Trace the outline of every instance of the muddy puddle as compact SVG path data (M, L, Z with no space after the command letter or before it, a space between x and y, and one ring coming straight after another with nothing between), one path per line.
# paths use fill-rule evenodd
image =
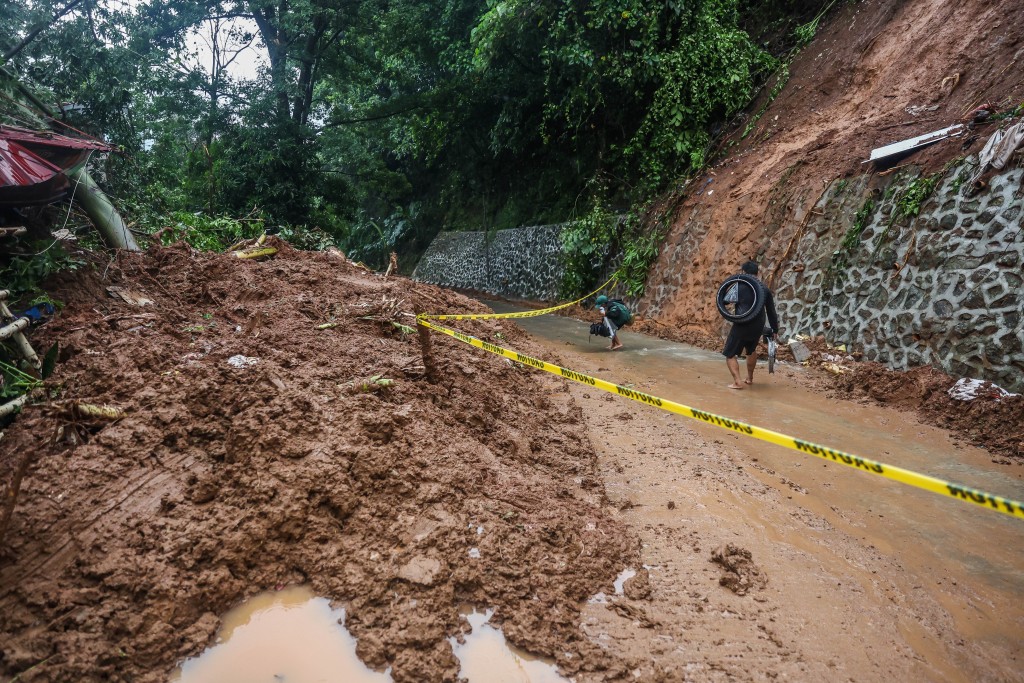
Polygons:
M472 628L471 633L465 635L462 644L455 638L449 638L454 653L460 663L460 676L472 683L567 683L568 679L559 675L553 663L535 658L507 643L502 631L489 623L494 610L481 611L473 609L462 612Z
M293 586L274 592L267 592L254 597L225 615L215 644L198 657L188 660L170 678L173 683L304 683L336 681L350 683L382 683L392 680L390 674L371 671L356 656L356 641L343 626L344 610L332 609L328 600L314 596L307 587Z
M198 657L186 661L169 679L173 683L385 683L392 680L390 671L376 672L365 666L356 655L356 640L344 626L344 609L333 609L327 599L315 596L307 586L291 586L278 591L266 592L252 598L224 615L216 643ZM501 629L489 623L495 610L465 609L463 613L473 630L459 639L452 637L449 641L460 664L460 676L471 683L564 683L568 680L559 675L553 663L538 659L508 644Z
M808 509L861 543L896 559L906 571L907 591L925 591L949 612L961 637L1016 650L1024 615L1024 525L1019 520L794 452L669 413L661 413L653 419L677 429L681 440L694 431L711 444L723 444L741 453L741 465L754 477L792 501L794 515ZM1017 463L995 464L989 452L956 442L948 432L923 424L912 415L888 408L829 398L811 388L807 369L784 363L773 376L759 363L754 386L741 392L726 389L730 377L720 354L624 331L625 349L611 353L600 338L587 339L589 324L553 315L516 321L571 368L713 413L741 420L785 434L1017 500L1024 500L1024 468ZM682 515L702 514L680 493L674 496L671 481L656 492L627 483L609 484L609 492L652 507L663 507L665 497L673 498ZM820 538L781 537L775 539L814 553ZM929 652L914 624L908 624L905 638L920 645L919 652ZM756 501L733 500L749 518L758 519ZM622 411L654 410L622 399ZM518 310L503 302L486 302L496 310ZM853 577L868 587L871 576ZM689 466L681 458L678 467Z

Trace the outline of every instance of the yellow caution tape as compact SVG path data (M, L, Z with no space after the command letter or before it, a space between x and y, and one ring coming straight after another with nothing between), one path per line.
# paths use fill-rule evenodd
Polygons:
M417 324L455 338L460 341L519 363L641 403L787 448L945 496L1000 512L1024 520L1024 503L1019 502L855 455L795 438L790 436L704 411L615 384L483 341L477 338L425 320L425 316L418 316Z
M603 284L592 292L576 300L566 303L547 308L522 312L508 313L444 315L432 314L418 314L418 318L422 319L445 320L499 319L506 319L535 317L547 314L568 307L585 300L604 289L616 279L614 275Z

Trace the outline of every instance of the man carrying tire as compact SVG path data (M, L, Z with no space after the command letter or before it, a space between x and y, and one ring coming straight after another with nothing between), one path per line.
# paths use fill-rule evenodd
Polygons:
M733 383L727 386L731 389L741 390L752 384L757 361L757 348L761 336L765 334L766 320L770 331L770 338L774 338L779 328L772 291L757 278L758 266L754 261L748 261L741 266L743 274L731 277L719 288L718 307L723 316L734 322L722 352L726 359L727 366L733 378ZM747 354L746 362L747 378L742 379L737 356L742 352ZM729 312L725 303L735 303L735 312Z

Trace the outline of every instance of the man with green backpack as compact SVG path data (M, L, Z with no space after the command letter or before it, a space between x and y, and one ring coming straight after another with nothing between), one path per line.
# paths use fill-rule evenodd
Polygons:
M611 336L610 350L616 350L623 347L618 337L617 333L620 328L629 324L633 321L633 316L628 307L619 299L610 299L604 295L600 295L596 298L595 305L603 317L603 322L601 326L601 336Z

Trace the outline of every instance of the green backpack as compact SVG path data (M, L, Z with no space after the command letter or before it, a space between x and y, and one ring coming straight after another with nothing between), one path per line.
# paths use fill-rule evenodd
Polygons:
M633 323L633 315L625 304L620 299L610 299L606 305L607 317L618 327L622 327Z

